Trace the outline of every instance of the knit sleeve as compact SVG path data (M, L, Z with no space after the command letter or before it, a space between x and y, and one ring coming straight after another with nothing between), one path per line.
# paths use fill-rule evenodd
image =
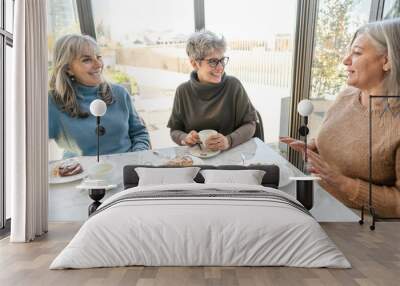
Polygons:
M175 130L179 130L184 131L184 125L182 117L183 110L182 109L182 94L181 89L182 88L178 87L175 94L172 112L167 125L171 130L171 131Z
M254 136L255 131L256 127L256 124L253 120L252 122L243 125L227 136L229 141L230 141L230 146L231 148L243 143L247 141Z
M128 108L129 116L128 122L129 126L129 136L131 140L132 144L131 151L137 151L146 150L150 149L150 141L149 134L146 127L145 128L144 122L139 116L131 102L130 96L127 91L125 95L125 100Z
M184 140L187 135L187 133L180 130L171 130L170 133L171 139L178 145L182 145L182 141Z
M396 151L395 169L396 177L396 181L394 186L388 186L372 185L372 204L376 212L379 216L386 217L400 217L400 146ZM369 195L369 183L366 181L357 178L357 188L351 192L348 197L351 203L353 203L359 206L368 203Z

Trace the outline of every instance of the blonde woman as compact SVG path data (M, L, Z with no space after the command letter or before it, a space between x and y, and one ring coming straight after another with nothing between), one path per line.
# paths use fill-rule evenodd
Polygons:
M333 105L328 111L315 142L310 145L313 150L309 152L309 161L311 165L311 171L321 177L321 184L323 188L350 207L359 208L368 202L369 176L369 162L368 157L369 151L369 95L400 95L400 19L393 19L368 24L360 28L354 36L349 53L345 57L343 61L348 73L347 80L348 87L341 92ZM373 205L378 215L385 217L400 217L400 100L396 99L385 100L376 98L372 100L372 115L373 131L372 154L373 158L372 179ZM300 152L302 147L299 142L291 138L281 138L282 142L287 143Z
M50 81L49 100L49 138L55 140L59 147L64 148L64 158L83 155L95 155L97 151L96 146L95 134L96 118L90 114L89 109L90 103L95 99L102 99L107 105L107 112L102 118L101 124L105 127L106 132L102 137L100 150L102 154L120 153L150 149L149 135L131 102L130 96L126 89L118 85L108 83L102 78L103 63L97 44L90 36L73 34L64 36L57 41L55 46L52 73Z

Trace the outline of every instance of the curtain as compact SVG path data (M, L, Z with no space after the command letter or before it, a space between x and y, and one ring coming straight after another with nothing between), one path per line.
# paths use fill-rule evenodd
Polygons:
M301 124L301 118L297 111L297 105L303 99L308 98L311 90L311 74L314 40L314 32L317 14L318 14L318 0L310 0L308 1L298 0L297 7L296 33L294 50L293 75L292 89L291 106L296 108L292 108L290 117L289 130L289 136L295 138L300 138L298 130ZM288 147L289 153L289 161L302 171L303 169L303 161L299 153Z
M7 106L6 117L7 126L6 133L6 170L6 185L11 191L11 231L10 242L27 242L32 240L46 232L48 228L48 177L47 164L48 160L47 101L47 62L46 0L20 0L15 2L14 42L13 55L14 59L13 86L13 95L5 101Z

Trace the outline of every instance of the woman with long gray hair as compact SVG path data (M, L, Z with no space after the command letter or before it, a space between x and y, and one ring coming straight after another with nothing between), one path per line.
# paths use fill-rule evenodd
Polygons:
M102 124L106 130L101 142L101 153L105 154L129 152L150 149L149 134L132 105L130 96L127 90L121 86L106 82L102 76L103 64L97 43L89 36L72 34L61 37L55 44L52 72L50 80L49 99L49 138L55 140L59 147L64 148L64 158L83 155L95 155L97 151L96 146L95 134L96 118L89 113L89 107L91 102L96 99L102 99L107 105L107 112L102 118Z
M368 202L369 180L369 96L400 96L400 18L370 23L358 29L352 41L350 49L343 62L347 70L347 82L349 86L340 93L326 115L315 142L310 145L309 160L311 164L310 171L318 175L321 179L320 183L323 188L350 207L359 208ZM400 217L400 99L384 99L372 97L372 155L373 159L372 170L372 181L373 205L378 216L385 217ZM301 151L304 146L297 140L290 138L281 138L282 142L287 143L296 150Z
M168 124L172 140L179 145L185 145L192 146L200 142L198 132L205 129L217 130L217 134L209 136L205 144L207 148L213 151L229 149L248 140L255 134L256 111L251 103L243 86L237 78L226 75L224 70L229 58L224 55L226 48L225 38L220 37L209 31L193 33L187 42L186 51L193 69L190 80L180 85L176 91L173 108Z

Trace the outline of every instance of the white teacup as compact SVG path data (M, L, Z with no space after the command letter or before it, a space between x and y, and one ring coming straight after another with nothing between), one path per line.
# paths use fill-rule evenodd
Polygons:
M205 144L207 140L211 135L215 135L219 133L215 130L209 129L204 129L206 130L202 130L199 132L198 133L201 143L201 145L205 147L206 146Z

